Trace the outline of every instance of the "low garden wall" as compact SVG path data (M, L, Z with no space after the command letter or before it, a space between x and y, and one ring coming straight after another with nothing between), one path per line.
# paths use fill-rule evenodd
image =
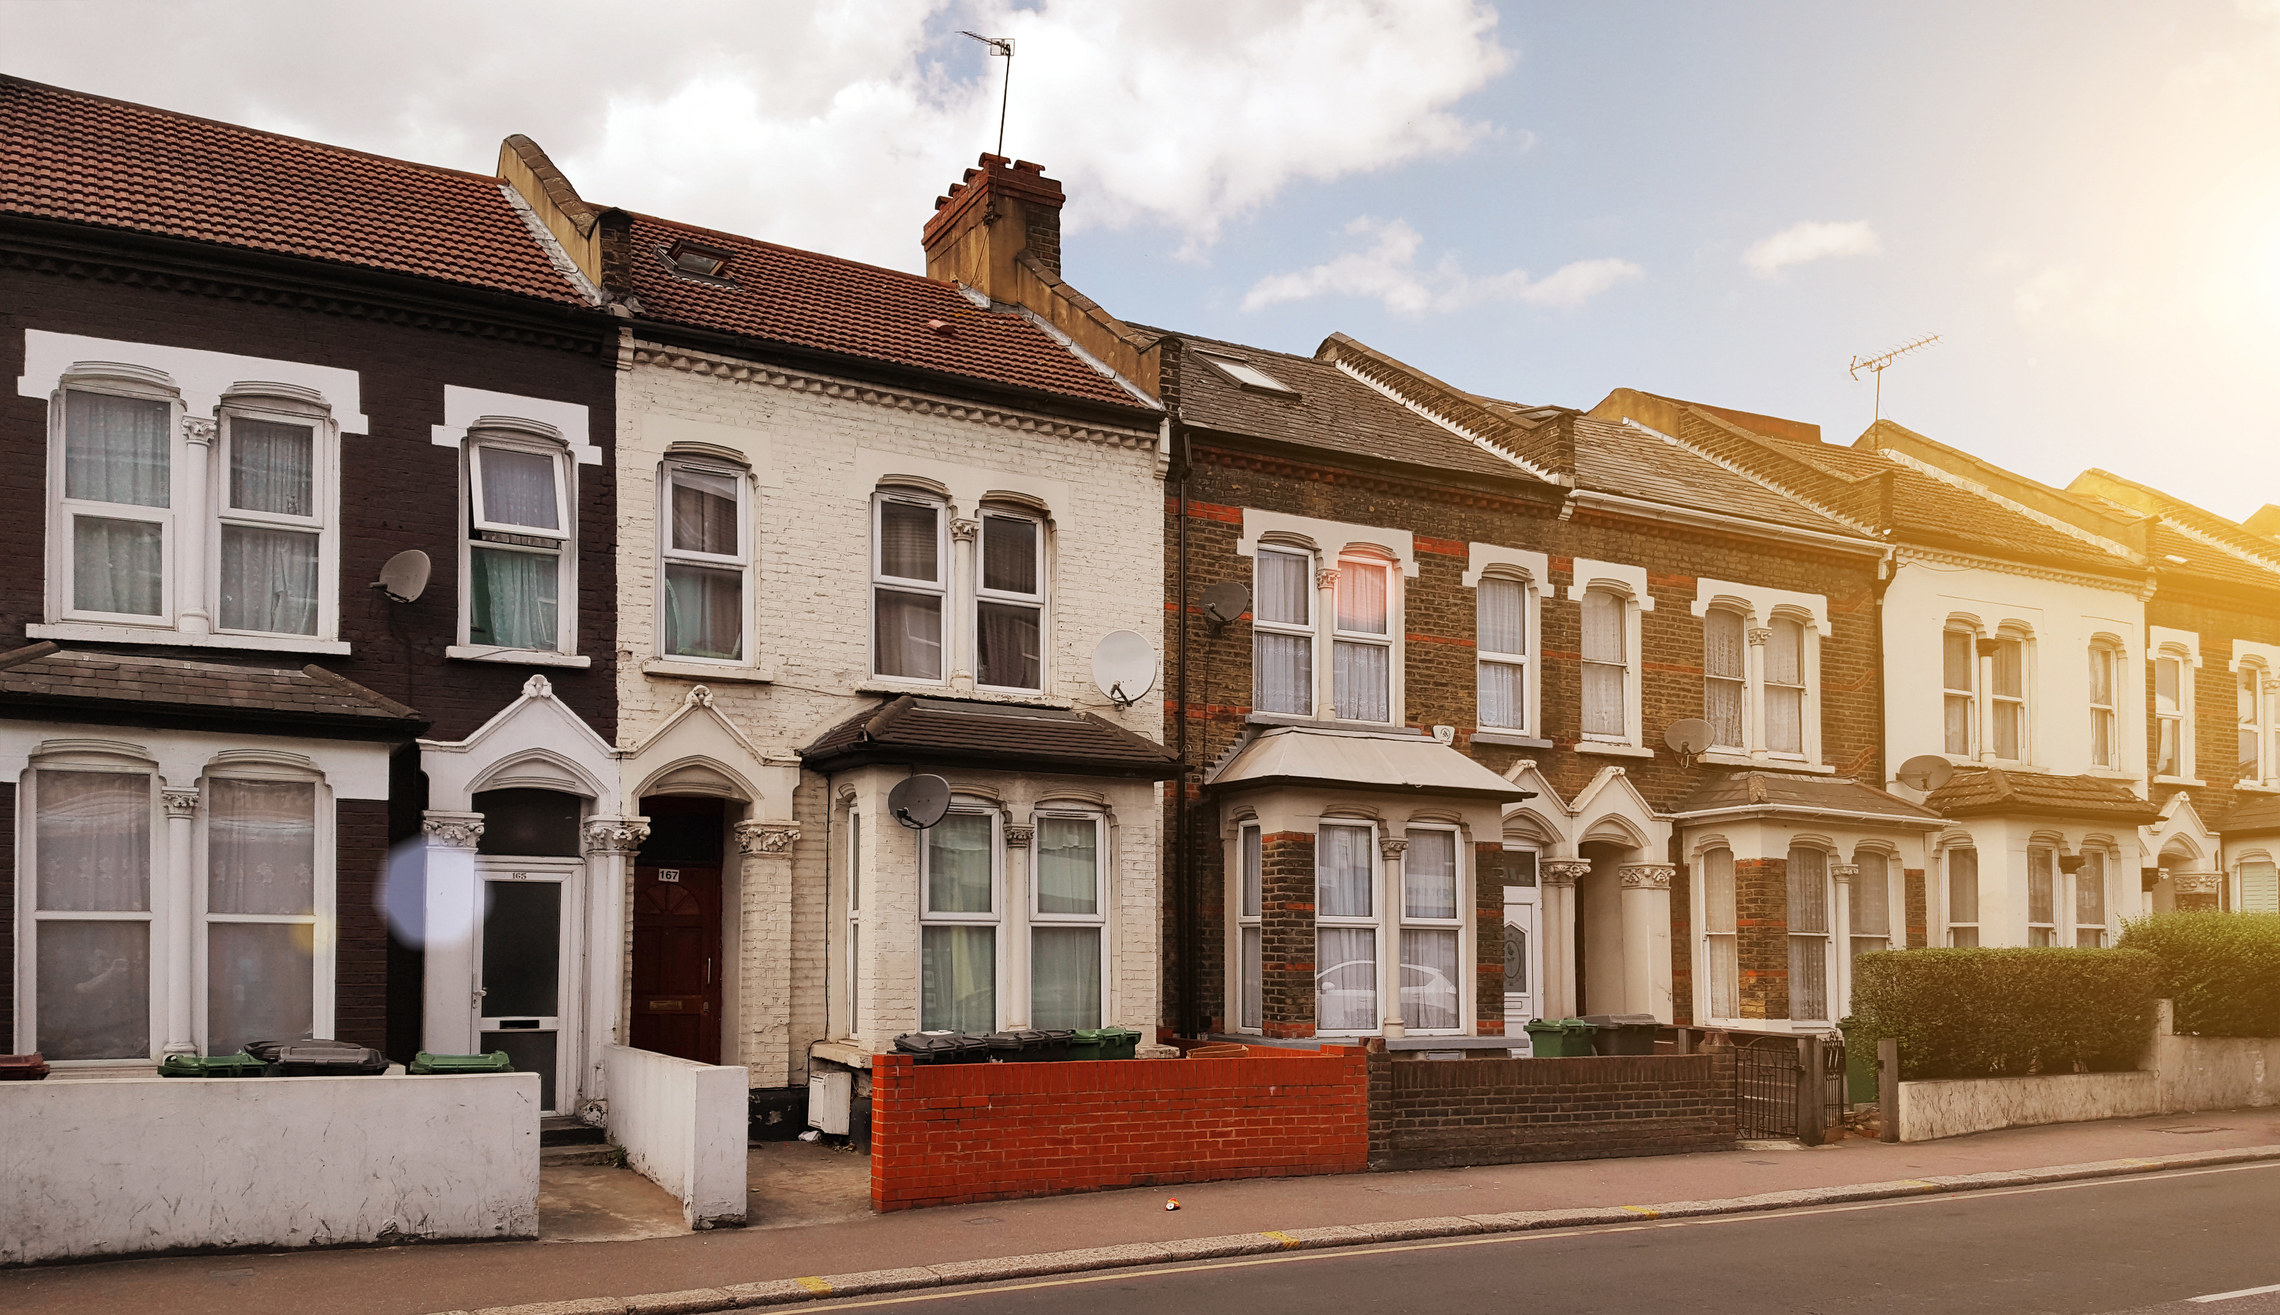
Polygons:
M2159 1078L2158 1108L2164 1113L2263 1107L2280 1103L2280 1037L2183 1036L2175 1034L2171 1001L2163 1000L2160 1007L2154 1045L2154 1068Z
M611 1141L625 1149L627 1164L682 1200L686 1225L695 1230L744 1224L747 1208L748 1078L744 1067L710 1065L613 1043L604 1049L604 1078L608 1099L607 1131Z
M475 1075L198 1079L149 1077L0 1082L0 1264L172 1251L294 1247L441 1239L536 1238L538 1232L540 1078L534 1073Z
M1389 1170L1658 1154L1734 1148L1736 1141L1735 1060L1731 1049L1688 1055L1465 1060L1461 1062L1395 1062L1380 1050L1370 1056L1369 1168Z
M1359 1047L1324 1046L1318 1053L1255 1047L1246 1058L920 1065L903 1055L876 1055L872 1072L871 1158L873 1207L879 1211L1125 1187L1244 1178L1357 1172L1364 1169L1368 1146L1365 1060Z
M1906 1081L1899 1084L1898 1117L1899 1141L1924 1141L2004 1128L2142 1116L2160 1112L2158 1075L2151 1070L2010 1077Z

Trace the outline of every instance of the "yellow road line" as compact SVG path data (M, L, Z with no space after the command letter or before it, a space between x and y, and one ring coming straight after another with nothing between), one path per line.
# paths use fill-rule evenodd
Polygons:
M827 1295L833 1292L831 1285L822 1278L815 1276L802 1276L793 1280L809 1291L821 1295Z
M1648 1219L1655 1219L1660 1218L1659 1212L1646 1207L1625 1205L1620 1208Z
M1277 1230L1263 1231L1260 1235L1278 1242L1286 1249L1297 1249L1301 1244L1300 1240L1286 1232Z

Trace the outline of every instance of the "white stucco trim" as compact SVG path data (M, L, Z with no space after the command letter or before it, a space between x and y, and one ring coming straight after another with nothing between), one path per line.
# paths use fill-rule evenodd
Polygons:
M329 417L342 432L368 434L370 425L361 410L360 375L356 371L306 363L144 343L112 340L26 329L24 371L17 381L19 396L46 401L59 386L62 377L75 362L117 361L162 370L173 379L191 416L213 416L223 394L240 382L270 382L290 384L321 394L330 408Z
M856 477L863 497L867 497L882 484L898 476L923 480L940 486L947 491L950 511L955 517L973 517L978 507L994 494L1013 494L1042 504L1047 522L1069 515L1075 499L1064 481L1039 477L1018 470L946 461L884 448L861 446L855 450Z
M1648 589L1648 573L1644 566L1577 558L1573 561L1571 582L1566 586L1563 597L1570 601L1579 601L1594 584L1613 583L1628 590L1638 610L1649 612L1654 611L1654 601Z
M2157 626L2147 626L2147 660L2151 661L2164 648L2175 648L2183 650L2188 657L2191 666L2197 669L2203 665L2197 633L2193 632Z
M1272 534L1302 541L1323 555L1326 565L1333 564L1336 556L1351 549L1371 549L1391 555L1399 564L1404 577L1415 578L1418 574L1413 535L1407 530L1330 521L1244 507L1242 534L1237 547L1238 556L1253 557L1262 537Z
M1477 588L1481 577L1492 568L1505 568L1523 574L1538 592L1549 587L1548 557L1544 553L1474 542L1468 545L1468 566L1461 579L1464 588Z
M444 388L445 424L431 427L431 441L438 446L460 448L470 428L485 416L505 416L542 422L557 429L580 465L599 465L602 452L589 437L589 408L583 405L446 384Z
M542 675L532 675L517 698L462 741L418 740L422 761L430 781L429 811L470 811L474 792L520 785L558 790L594 799L597 813L615 797L619 773L616 752L585 721L556 698L550 682Z
M1825 596L1744 583L1698 577L1696 598L1691 607L1692 616L1704 617L1712 606L1721 601L1740 603L1747 611L1753 625L1764 625L1777 609L1786 608L1805 613L1812 621L1819 635L1826 639L1832 633Z

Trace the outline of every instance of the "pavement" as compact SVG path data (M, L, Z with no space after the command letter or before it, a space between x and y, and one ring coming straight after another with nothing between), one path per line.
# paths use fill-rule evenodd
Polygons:
M2043 1181L2130 1175L2192 1164L2280 1161L2280 1108L2007 1130L1929 1143L1891 1145L1851 1138L1814 1150L1758 1142L1739 1152L1188 1185L871 1215L852 1189L868 1179L863 1159L809 1143L753 1147L757 1227L570 1243L574 1192L556 1185L557 1210L541 1218L551 1240L105 1261L0 1272L0 1310L27 1311L146 1309L225 1315L311 1309L311 1292L323 1292L322 1308L348 1315L423 1315L547 1303L560 1315L707 1310L1236 1255L1533 1231L2003 1188ZM616 1220L585 1228L592 1237L644 1231L641 1179L623 1176L598 1194Z

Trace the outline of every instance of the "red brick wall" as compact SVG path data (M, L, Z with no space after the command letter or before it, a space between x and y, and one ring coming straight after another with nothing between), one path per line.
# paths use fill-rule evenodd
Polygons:
M881 1055L873 1063L871 1155L873 1206L879 1211L1129 1187L1227 1179L1360 1172L1368 1149L1366 1065L1358 1047L1324 1047L1320 1054L1256 1047L1249 1058L1109 1061L1017 1064L917 1065L907 1056Z
M1736 1137L1733 1053L1726 1049L1685 1056L1590 1057L1449 1062L1393 1061L1375 1044L1369 1059L1370 1169L1392 1170L1733 1149Z
M16 864L16 785L12 782L0 783L0 1050L12 1050L14 1044L16 963L15 956Z
M1928 907L1926 869L1903 869L1906 928L1905 948L1925 948L1929 943Z
M1297 832L1262 836L1262 1031L1279 1039L1312 1037L1316 1019L1315 839L1311 833Z
M336 955L334 1037L383 1050L387 1048L387 1008L388 986L387 933L378 899L387 861L388 803L381 800L340 800L336 805L336 875L338 935Z
M1491 876L1501 869L1502 843L1476 842L1475 870L1479 878L1475 884L1476 948L1475 982L1476 1004L1476 1033L1481 1036L1504 1034L1504 884Z
M1691 865L1677 864L1670 892L1673 1020L1678 1023L1700 1022L1694 1018L1692 994L1692 953L1694 945L1691 929Z
M1789 1018L1786 859L1734 861L1737 913L1737 947L1741 1013L1744 1018L1784 1019Z

